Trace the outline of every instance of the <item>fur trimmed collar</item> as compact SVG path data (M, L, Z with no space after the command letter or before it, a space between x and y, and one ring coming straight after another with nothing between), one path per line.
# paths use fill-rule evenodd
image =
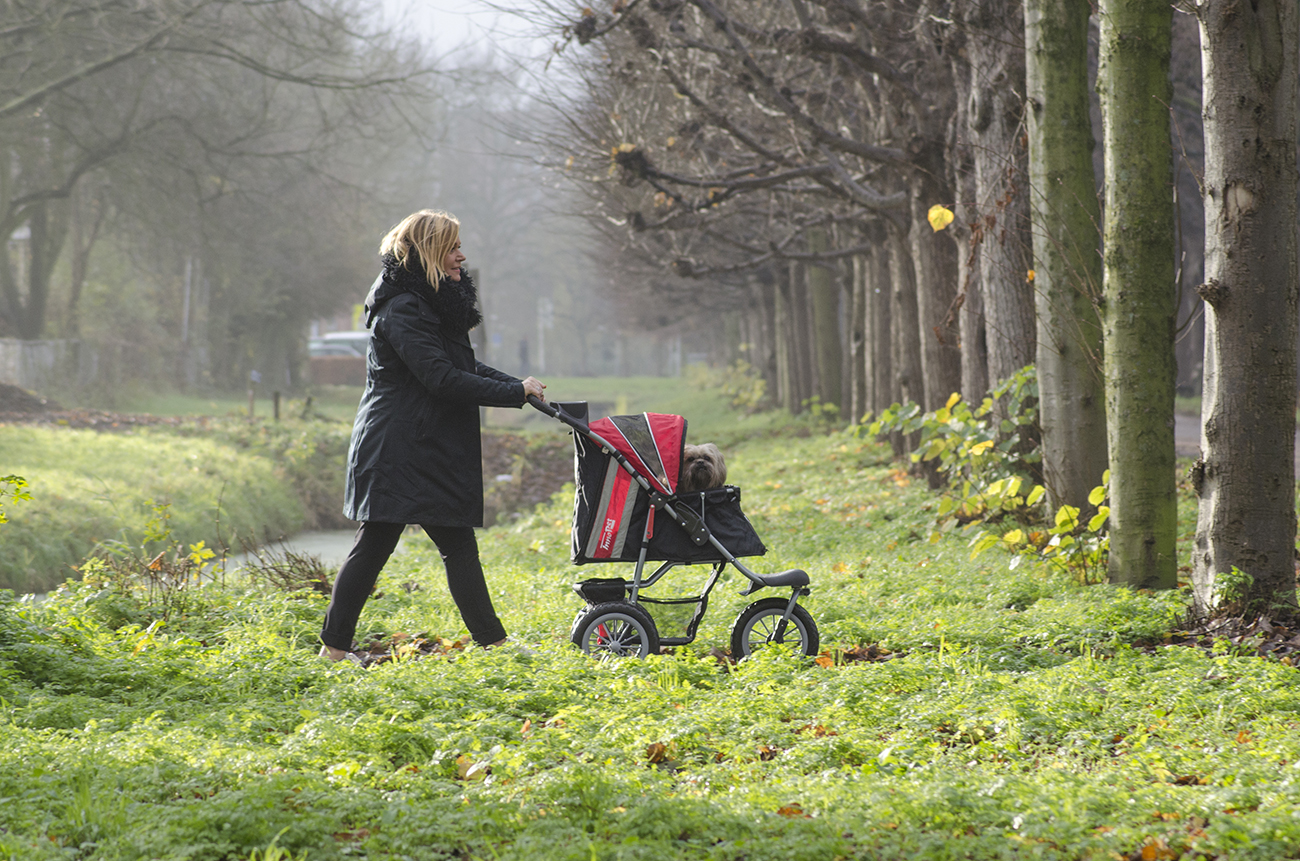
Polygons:
M440 280L437 291L430 286L425 272L418 259L410 258L407 266L400 265L394 256L390 254L382 257L384 280L403 290L420 294L430 303L438 314L443 324L458 332L467 332L482 323L482 316L478 309L476 288L467 270L461 268L461 278L458 282L445 277Z

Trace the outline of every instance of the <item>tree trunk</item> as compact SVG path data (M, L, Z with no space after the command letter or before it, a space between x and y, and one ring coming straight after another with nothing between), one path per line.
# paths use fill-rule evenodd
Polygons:
M957 243L958 268L961 302L959 313L959 328L961 340L961 393L965 401L972 406L979 405L990 389L988 367L986 328L982 292L976 251L970 244L968 231L963 231L966 241ZM963 254L963 245L967 250Z
M774 325L777 387L776 399L780 406L793 415L798 412L797 388L794 349L792 345L794 330L790 290L789 266L777 270L774 287Z
M1024 54L1021 3L1017 0L973 0L964 4L969 35L967 42L970 65L969 127L974 136L973 154L977 219L973 229L979 252L978 262L985 323L989 383L996 386L1034 360L1036 339L1033 289L1027 279L1030 255L1026 157L1021 128L1024 86Z
M874 249L870 259L866 289L867 331L870 345L866 353L870 362L871 399L866 408L877 414L900 400L894 369L891 335L893 327L890 231L878 225L873 231Z
M61 251L67 234L66 202L38 202L28 208L30 230L27 296L18 337L28 340L38 340L43 336L46 324L50 287L54 266Z
M1038 333L1036 357L1044 475L1050 508L1068 504L1087 511L1090 490L1101 483L1107 464L1106 416L1102 371L1101 325L1097 310L1102 277L1097 228L1100 218L1093 164L1088 81L1089 5L1081 0L1026 0L1025 18L1030 179Z
M1202 39L1205 159L1206 282L1198 291L1205 302L1206 339L1202 404L1202 458L1192 471L1200 498L1193 575L1195 604L1205 610L1228 596L1236 599L1241 610L1254 615L1277 603L1295 607L1295 479L1297 292L1297 43L1300 38L1300 17L1295 0L1260 0L1251 4L1204 0L1197 5ZM1252 579L1243 595L1216 595L1216 578L1236 568Z
M766 389L773 401L779 402L778 396L777 365L773 319L774 315L774 286L771 278L760 275L751 281L758 335L754 361L755 369L766 382Z
M80 334L80 299L87 275L90 255L104 221L107 207L93 195L86 192L79 186L74 190L70 211L70 286L68 299L66 328L68 337L78 338Z
M1104 227L1103 309L1104 365L1110 472L1110 581L1136 588L1174 588L1177 584L1175 548L1176 512L1173 434L1175 271L1170 128L1168 113L1171 9L1166 0L1101 0L1098 86L1102 103L1106 199Z
M917 291L914 280L916 269L909 252L907 240L900 229L889 227L890 240L891 312L890 342L892 347L891 362L894 371L891 388L895 395L894 402L905 403L909 401L924 405L925 395L922 367L921 327L918 322L918 308ZM896 456L901 456L915 448L915 441L896 433L891 435L890 442Z
M800 263L792 261L789 266L791 305L791 315L793 324L792 353L794 360L796 387L795 412L800 413L807 407L808 402L817 390L817 371L815 362L814 333L812 322L812 308L805 269Z
M867 286L869 259L867 255L857 254L852 258L852 287L849 322L849 421L856 425L870 409L871 395L870 363L868 359L868 349Z
M946 160L949 171L948 180L955 193L954 221L946 230L953 243L957 269L958 328L960 337L961 395L968 404L979 405L989 388L984 310L980 286L977 245L972 241L972 230L979 222L970 116L973 100L970 91L972 79L966 26L953 26L950 30L945 52L951 72L951 79L957 94L949 126ZM951 14L954 20L961 20L965 13L964 3L954 2Z
M832 404L838 409L844 406L842 399L842 351L839 321L839 287L831 269L824 265L809 264L806 268L809 298L810 324L813 331L812 347L817 383L815 393L823 405ZM808 245L811 252L824 252L829 247L825 229L813 229L808 232Z
M951 204L952 190L938 178L943 176L943 159L937 143L925 143L923 152L917 159L921 169L914 172L911 184L910 256L915 269L917 319L923 382L914 398L926 411L941 408L950 395L961 388L960 336L955 317L950 315L956 295L957 281L956 255L951 239L933 231L927 220L928 209L935 204Z

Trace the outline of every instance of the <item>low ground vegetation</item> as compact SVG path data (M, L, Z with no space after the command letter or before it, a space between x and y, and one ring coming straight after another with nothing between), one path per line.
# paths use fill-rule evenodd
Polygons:
M434 550L418 536L400 546L365 613L357 639L385 659L364 670L314 657L325 597L313 587L276 589L266 580L194 580L165 616L143 582L71 582L42 603L4 599L0 612L0 859L461 859L1196 858L1271 859L1300 856L1293 769L1300 760L1300 691L1289 654L1258 655L1268 631L1238 642L1180 636L1186 591L1152 594L1083 583L1058 567L1030 560L1013 570L1000 547L976 557L960 532L933 534L936 498L876 443L851 433L804 431L730 444L729 476L744 488L745 509L770 548L758 570L806 567L815 587L805 603L821 625L824 655L804 660L772 648L738 664L724 654L730 620L747 604L734 577L719 584L695 645L640 661L594 662L568 644L568 627L580 603L569 584L599 572L567 565L569 493L480 536L485 562L506 625L531 652L469 648ZM689 592L704 572L687 568L667 581Z

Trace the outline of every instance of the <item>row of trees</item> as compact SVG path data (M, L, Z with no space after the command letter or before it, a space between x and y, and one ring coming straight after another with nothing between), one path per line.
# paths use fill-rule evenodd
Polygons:
M1052 501L1087 507L1087 494L1110 466L1111 580L1141 588L1176 585L1173 412L1178 271L1175 153L1189 148L1170 131L1172 8L1161 0L1103 0L1095 10L1081 0L616 0L597 6L544 5L541 17L562 38L572 77L553 97L565 122L548 138L556 167L587 195L589 220L624 263L627 306L642 317L740 312L749 343L787 406L812 396L845 406L854 418L907 398L933 410L955 390L972 400L1031 361L1039 370L1045 478ZM1239 4L1202 0L1178 10L1200 29L1204 103L1205 342L1203 456L1193 473L1202 499L1194 578L1200 604L1214 602L1216 577L1237 567L1253 577L1255 607L1279 599L1294 605L1294 426L1296 370L1296 7L1284 0ZM1090 68L1101 108L1102 172L1096 175Z
M84 337L106 348L122 347L138 374L177 372L182 380L236 383L254 368L285 373L295 366L307 320L339 305L373 271L373 239L391 214L377 200L376 190L404 187L391 155L412 148L412 132L426 133L436 104L430 67L419 46L374 28L373 10L350 0L138 0L45 0L6 3L0 16L0 238L0 337Z

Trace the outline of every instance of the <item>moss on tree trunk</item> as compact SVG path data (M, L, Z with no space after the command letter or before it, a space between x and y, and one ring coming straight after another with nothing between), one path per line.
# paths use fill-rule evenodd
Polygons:
M1090 490L1101 482L1107 463L1106 415L1103 386L1101 325L1096 305L1101 290L1102 268L1098 250L1100 212L1095 190L1088 88L1088 33L1090 6L1087 0L1026 0L1025 10L1030 189L1032 207L1037 337L1036 364L1039 388L1044 476L1052 508L1067 504L1085 509Z
M1172 15L1168 0L1101 0L1098 84L1103 109L1105 180L1103 307L1104 363L1110 470L1111 541L1109 580L1137 588L1174 588L1177 583L1175 548L1176 523L1174 427L1174 366L1175 263L1168 82Z

